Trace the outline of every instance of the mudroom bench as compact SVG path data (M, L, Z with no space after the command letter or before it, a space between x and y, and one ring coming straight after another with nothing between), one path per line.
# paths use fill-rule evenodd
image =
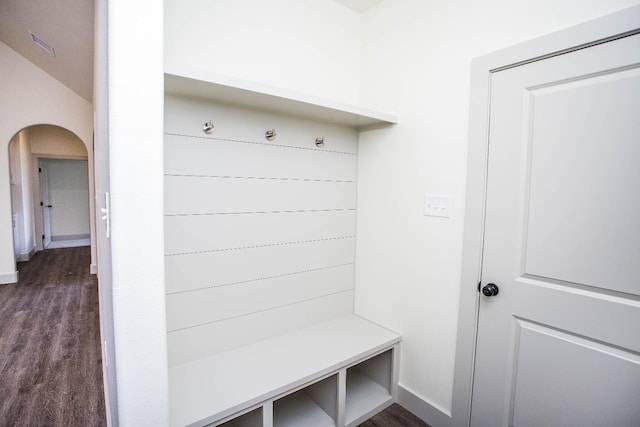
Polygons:
M286 426L323 427L354 426L390 405L395 400L397 377L397 366L400 336L396 333L372 323L356 315L348 315L255 343L169 368L170 394L170 426L215 426L282 427Z

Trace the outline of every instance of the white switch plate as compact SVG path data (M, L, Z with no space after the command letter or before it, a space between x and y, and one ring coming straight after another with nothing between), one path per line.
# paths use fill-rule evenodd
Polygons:
M451 212L451 196L445 195L425 195L424 202L424 209L423 214L426 216L430 216L450 218Z

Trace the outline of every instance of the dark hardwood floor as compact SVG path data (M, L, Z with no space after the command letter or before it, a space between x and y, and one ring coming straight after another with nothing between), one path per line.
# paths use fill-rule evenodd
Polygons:
M430 427L430 426L407 410L397 404L393 404L388 408L358 426L359 427Z
M28 262L18 264L19 280L18 284L0 285L0 426L106 426L102 376L98 304L97 279L89 274L90 247L55 249L39 252Z

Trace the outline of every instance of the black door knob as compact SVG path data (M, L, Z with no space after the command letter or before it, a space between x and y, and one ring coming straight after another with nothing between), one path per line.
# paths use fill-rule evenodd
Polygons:
M485 296L489 297L497 295L499 293L499 289L498 286L492 283L490 283L482 287L482 292Z

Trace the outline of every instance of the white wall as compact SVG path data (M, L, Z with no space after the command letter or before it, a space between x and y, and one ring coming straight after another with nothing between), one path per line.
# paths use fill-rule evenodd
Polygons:
M110 411L110 417L117 412L118 420L111 421L123 426L165 426L168 419L168 385L164 289L163 214L163 4L155 0L130 1L126 0L110 0L107 5L108 28L108 87L103 87L104 80L100 80L100 92L106 88L108 99L101 99L101 109L108 103L108 121L98 109L101 127L108 123L108 129L100 128L101 139L108 132L109 170L108 174L111 205L111 270L114 343L107 348L106 355L113 349L115 354L115 373L117 385L117 411ZM105 188L101 181L101 190Z
M12 211L16 224L14 231L14 250L17 262L28 261L36 250L34 201L32 195L34 191L34 176L31 155L31 145L28 135L28 129L24 129L15 135L9 145L10 176Z
M21 259L24 260L34 254L36 246L36 236L34 220L35 216L35 206L33 198L28 196L32 195L35 187L35 180L33 168L33 164L31 161L31 144L29 140L26 136L20 138L20 181L22 204L22 235L23 239L22 246Z
M357 103L358 99L360 63L360 15L331 0L273 0L269 1L259 0L165 0L165 67L167 71L181 70L185 72L212 72L348 103Z
M92 159L92 106L85 100L38 68L4 44L0 43L0 103L0 178L0 283L11 283L17 279L13 249L9 173L8 144L15 134L24 128L36 124L53 124L68 129L81 139L89 151L89 158ZM92 175L93 165L91 159L88 173ZM94 263L94 248L92 248L92 263Z
M104 214L107 209L107 195L110 191L109 182L109 149L108 120L109 116L108 99L109 92L108 77L108 0L95 0L94 35L94 86L93 90L94 124L94 153L96 161L94 179L95 179L96 209L101 215L96 226L96 243L98 267L97 273L99 286L100 334L102 339L103 381L105 388L105 400L107 425L114 427L118 425L118 410L116 365L114 329L114 310L111 255L110 230Z
M358 202L358 239L356 263L356 312L403 333L400 385L445 414L451 411L459 291L476 292L476 283L460 284L466 169L470 61L474 57L636 4L638 0L543 0L520 2L505 0L430 2L419 0L387 0L363 15L362 100L367 106L392 110L400 116L400 124L391 129L361 134L360 144ZM424 193L452 195L452 217L448 219L421 216Z
M14 249L16 261L24 261L29 259L30 251L33 250L35 245L31 228L33 221L29 220L32 216L32 210L29 202L30 180L29 146L28 141L23 138L22 132L14 136L9 146L10 177L11 193L11 208L14 225Z
M43 125L45 126L34 126L27 129L27 133L31 147L30 149L32 154L40 154L51 157L67 157L88 158L87 150L84 144L76 135L65 129L55 126Z

